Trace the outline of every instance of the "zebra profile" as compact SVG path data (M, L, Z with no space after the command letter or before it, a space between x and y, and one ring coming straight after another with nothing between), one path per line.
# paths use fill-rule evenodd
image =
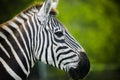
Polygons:
M58 68L67 72L69 72L70 76L75 80L78 80L83 78L88 73L90 66L90 64L87 56L84 50L77 42L67 31L63 25L56 19L55 14L55 10L53 10L57 7L58 1L58 0L54 1L50 0L45 0L45 2L41 5L35 5L26 10L22 12L11 20L7 22L0 25L0 80L25 80L28 76L35 63L39 60L40 61Z

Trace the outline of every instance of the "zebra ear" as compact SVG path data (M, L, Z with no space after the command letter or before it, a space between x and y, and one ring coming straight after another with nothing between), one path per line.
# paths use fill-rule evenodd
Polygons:
M59 0L53 0L52 7L52 8L56 8L58 4Z
M45 0L45 1L40 9L39 13L38 11L38 17L40 18L40 22L41 21L47 20L46 19L48 16L51 10L52 4L52 0Z

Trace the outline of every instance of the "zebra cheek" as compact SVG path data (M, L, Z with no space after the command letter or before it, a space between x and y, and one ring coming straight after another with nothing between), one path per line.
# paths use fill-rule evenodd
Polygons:
M82 52L81 55L80 61L77 67L78 68L70 68L69 72L70 76L74 79L72 80L80 80L84 78L88 73L90 68L90 63L86 54Z

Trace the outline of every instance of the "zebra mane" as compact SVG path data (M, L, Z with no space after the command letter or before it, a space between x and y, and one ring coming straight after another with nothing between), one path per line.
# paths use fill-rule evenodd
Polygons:
M28 12L32 10L33 12L34 9L38 9L36 10L39 11L43 4L43 2L39 3L36 3L29 7L23 11L21 12L25 13ZM57 15L58 13L58 11L54 8L52 8L50 12L51 15Z
M21 14L21 13L25 13L25 14L30 12L31 11L35 13L37 13L39 11L43 4L43 2L39 3L36 3L31 6L30 6L16 15L15 17L22 15ZM50 15L57 15L58 13L58 11L54 8L52 8L50 12ZM14 20L14 16L12 19L8 20L8 21L1 24L0 23L0 27L3 25L7 25L7 22L11 20Z

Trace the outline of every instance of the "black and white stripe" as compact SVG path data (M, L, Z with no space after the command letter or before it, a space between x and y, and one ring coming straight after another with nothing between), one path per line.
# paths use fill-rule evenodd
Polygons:
M70 69L71 68L77 68L82 58L80 53L83 52L84 52L84 50L71 36L66 30L62 24L58 21L52 13L54 13L54 11L49 12L49 10L47 10L52 8L47 8L44 12L43 10L47 7L49 7L48 3L46 2L46 4L42 6L44 8L41 8L41 6L42 5L36 5L22 12L14 18L11 20L1 25L0 26L0 80L8 80L6 79L15 80L22 80L26 79L29 74L31 69L34 65L37 60L39 60L47 64L53 65L55 67L59 68L68 72ZM46 0L46 1L50 1L51 0ZM44 14L42 13L45 12Z

